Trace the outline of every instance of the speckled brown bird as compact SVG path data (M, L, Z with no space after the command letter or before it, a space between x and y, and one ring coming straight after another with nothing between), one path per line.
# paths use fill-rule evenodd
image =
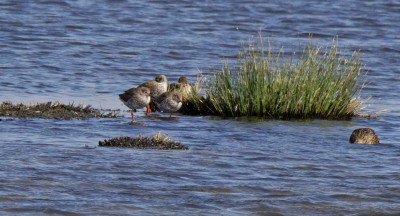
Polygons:
M178 82L173 83L169 84L168 89L168 91L172 91L177 89L181 89L182 87L182 86L186 88L184 89L189 89L189 84L187 78L183 76L181 76L178 80Z
M187 98L190 93L191 89L191 87L186 77L182 76L178 79L178 82L170 84L168 88L168 91L175 91L181 94L182 98L185 99Z
M145 87L149 88L151 92L151 96L153 100L154 100L160 96L162 94L167 91L168 85L168 81L166 76L164 75L158 75L155 79L144 83L138 86L141 87ZM147 106L147 112L151 112L151 110L149 106Z
M351 135L349 141L350 143L367 144L376 144L380 142L379 137L376 135L374 130L369 128L361 128L354 130Z
M120 99L125 105L131 109L132 122L133 120L134 122L134 117L133 112L137 109L139 109L145 107L150 103L151 99L151 91L149 88L145 87L136 87L138 88L133 88L126 90L123 94L119 94Z
M171 114L179 110L182 106L182 96L176 92L172 91L173 92L166 92L159 96L156 100L158 107L161 111L168 113L170 113L170 117L173 115Z

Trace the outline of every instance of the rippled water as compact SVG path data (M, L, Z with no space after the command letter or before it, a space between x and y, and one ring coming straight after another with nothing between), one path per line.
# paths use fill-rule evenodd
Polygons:
M157 1L139 2L123 0L96 1L52 1L48 0L28 1L2 0L0 6L0 101L31 103L53 100L90 104L98 108L127 109L117 98L117 93L165 73L170 81L176 81L179 76L185 75L193 82L200 70L205 73L212 67L217 67L225 59L234 59L240 48L240 42L255 36L261 29L263 36L271 38L278 47L283 46L285 51L299 50L307 43L309 32L314 34L314 42L329 44L335 35L339 35L339 46L348 53L361 48L363 60L369 71L368 80L372 83L363 91L364 96L372 95L375 102L367 109L373 111L388 109L377 119L355 119L351 121L277 121L254 118L230 118L181 116L168 120L167 115L154 113L152 117L145 117L142 110L137 113L137 119L145 126L129 125L130 115L117 119L95 119L77 121L22 119L0 121L0 215L34 215L41 214L64 215L160 215L325 215L392 214L400 212L400 140L399 136L400 8L398 1L300 1L285 3L278 1L198 1ZM97 147L97 141L117 136L153 135L159 131L188 146L189 151L160 151ZM371 127L378 133L382 143L374 146L348 144L348 138L354 128Z

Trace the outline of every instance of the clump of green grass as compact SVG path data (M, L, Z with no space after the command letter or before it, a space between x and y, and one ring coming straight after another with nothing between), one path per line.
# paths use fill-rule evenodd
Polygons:
M119 147L133 147L143 149L169 150L176 149L187 150L188 148L178 142L170 140L168 136L166 135L162 135L159 131L155 136L150 138L142 135L138 135L136 138L128 137L118 137L107 140L101 141L99 141L98 145L100 146Z
M40 103L32 105L17 104L13 104L9 102L4 102L0 104L0 116L12 117L19 118L33 118L56 119L85 119L98 117L99 118L115 118L120 117L116 111L108 112L102 112L99 110L93 108L89 105L81 105L83 104L76 105L72 103L70 104L63 104L58 102L54 102Z
M257 116L284 119L292 119L296 118L349 119L359 115L363 106L368 99L360 100L360 94L363 87L366 73L364 66L359 57L359 52L355 51L351 56L346 56L337 49L337 39L330 47L314 46L311 41L298 58L294 53L290 58L286 58L279 52L274 52L270 43L267 52L264 48L263 40L260 35L256 43L250 42L247 50L242 44L242 51L238 58L237 64L233 66L228 63L224 64L220 70L215 70L213 74L208 77L208 81L204 82L205 93L203 96L194 91L190 94L189 102L199 114L204 113L222 116Z

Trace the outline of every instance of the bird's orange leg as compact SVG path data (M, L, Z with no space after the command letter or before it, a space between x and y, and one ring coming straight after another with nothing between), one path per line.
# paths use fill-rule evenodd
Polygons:
M152 112L150 108L150 105L148 103L147 108L147 113Z
M131 110L132 123L134 121L134 117L133 110Z

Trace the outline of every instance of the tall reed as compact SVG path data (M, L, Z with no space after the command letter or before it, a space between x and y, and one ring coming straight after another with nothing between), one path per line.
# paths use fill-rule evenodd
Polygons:
M256 42L250 42L247 50L242 43L242 50L234 67L227 63L223 64L220 70L215 70L213 74L208 77L208 81L204 83L205 93L203 97L193 92L190 100L195 101L196 107L199 112L223 116L258 116L287 119L300 118L347 119L358 115L363 105L367 100L360 100L360 94L363 87L366 73L364 66L359 57L359 52L355 51L352 55L347 57L337 49L337 38L329 47L315 46L311 41L303 50L300 56L293 55L288 58L284 57L281 52L274 52L270 42L266 51L264 47L263 38L259 36Z

